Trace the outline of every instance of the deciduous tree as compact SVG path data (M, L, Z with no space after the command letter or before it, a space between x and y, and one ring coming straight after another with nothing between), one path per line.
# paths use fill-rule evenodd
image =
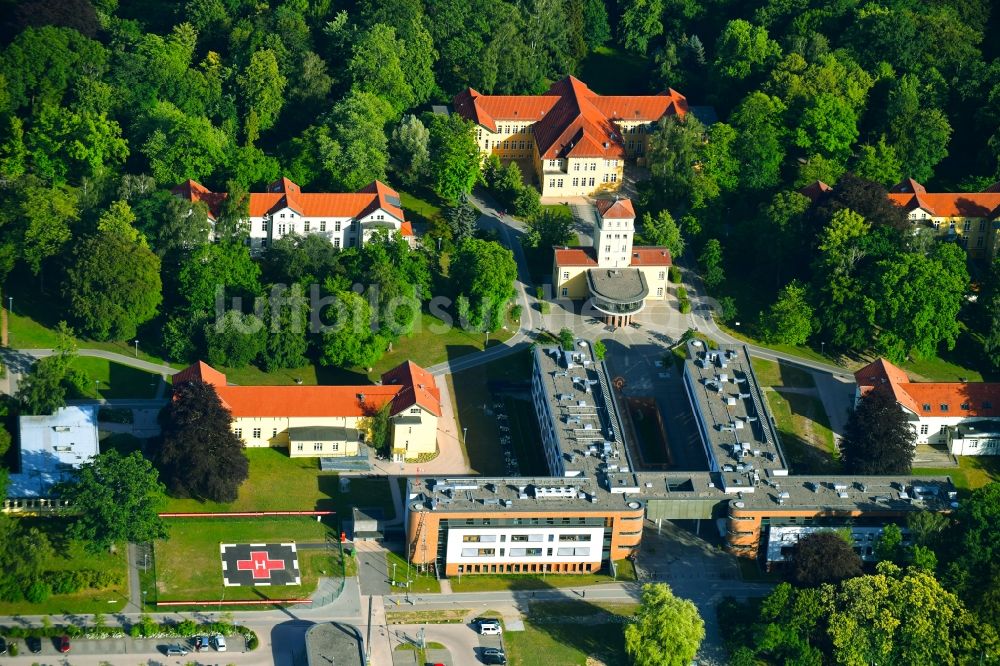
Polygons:
M622 4L621 17L619 27L619 36L626 48L644 56L648 51L650 42L664 31L661 19L663 12L663 0L628 0Z
M63 295L72 306L71 312L81 332L98 340L129 340L135 336L138 326L150 320L155 314L162 300L162 289L159 258L145 246L116 234L100 232L86 238L77 246L63 286Z
M859 474L908 474L912 466L916 436L903 411L890 393L882 390L873 390L861 398L850 413L842 442L842 456L847 472Z
M659 583L643 585L641 604L633 620L625 629L625 645L626 651L636 666L687 666L695 656L705 636L705 627L696 607L691 601L674 596L669 584Z
M723 264L722 246L718 239L712 238L707 241L701 253L698 258L698 262L702 270L702 278L706 286L711 290L716 288L722 284L725 279Z
M792 575L797 584L809 587L814 587L826 583L835 583L862 575L862 561L853 548L853 544L844 535L832 530L824 530L811 533L799 539L795 547L792 559Z
M510 250L496 242L473 238L465 241L452 257L451 274L461 293L468 298L470 305L469 320L472 326L478 330L496 331L503 323L507 304L515 294L514 281L517 276L517 265Z
M354 45L353 54L348 66L353 82L353 90L372 94L385 100L393 110L392 116L398 119L403 110L412 106L414 99L414 93L403 72L400 55L404 50L404 45L396 36L396 30L392 27L380 23L372 26Z
M528 247L549 249L555 246L567 245L574 237L573 227L574 223L572 216L564 214L558 210L546 209L539 215L527 221L527 232L522 238L522 243Z
M808 301L805 287L796 281L792 281L783 287L779 294L776 302L771 305L767 311L761 313L761 329L765 341L771 343L794 345L804 345L812 333L813 310Z
M160 416L164 441L155 461L162 479L170 493L177 497L188 497L201 500L227 503L237 500L239 488L249 475L249 464L243 449L243 443L231 429L232 415L224 406L212 386L200 381L192 381L174 387L173 398Z
M85 540L91 549L101 551L121 542L141 543L167 538L166 526L158 514L165 502L165 487L159 480L157 471L150 462L136 451L122 457L114 448L95 457L74 470L72 479L58 488L59 496L70 503L79 513L71 529L74 536Z
M352 291L342 291L335 294L335 303L326 310L334 310L333 317L328 311L325 318L333 323L327 324L328 330L322 334L321 361L324 365L339 367L349 367L353 366L370 367L385 353L389 341L372 330L373 316L371 306L364 297Z
M245 69L238 75L236 80L242 100L246 106L247 119L252 115L254 119L253 124L245 118L244 124L245 138L246 144L253 144L257 138L257 133L273 126L284 104L284 93L286 78L280 73L275 52L269 49L262 49L253 53Z
M667 247L672 257L675 261L682 256L685 246L685 241L679 227L668 210L663 209L654 215L648 212L643 214L640 232L636 234L636 243L642 245L649 245Z
M430 134L430 160L434 191L444 200L454 202L470 192L479 176L482 158L475 137L473 124L456 114L446 116L434 115L427 117Z
M771 40L766 29L752 24L742 19L736 19L728 22L720 34L716 44L716 59L714 65L716 71L724 77L730 79L742 80L753 74L759 73L771 62L780 57L781 50L777 42Z
M394 170L404 183L411 185L426 177L429 171L430 159L429 147L430 143L430 132L415 115L407 115L393 131L392 138L392 151L391 164Z

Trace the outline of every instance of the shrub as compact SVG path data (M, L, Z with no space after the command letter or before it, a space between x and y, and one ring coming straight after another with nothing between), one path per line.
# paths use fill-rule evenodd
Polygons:
M520 321L523 309L521 305L513 305L510 310L510 317L512 321Z
M593 343L593 350L595 357L599 360L604 360L606 353L606 344L599 340Z
M559 333L559 340L562 348L567 351L572 351L574 347L575 336L572 330L568 328L562 328Z
M687 298L679 300L679 309L682 314L690 313L692 308L689 300Z
M544 288L540 285L535 287L535 296L537 300L542 301L544 300Z
M25 592L25 596L28 601L32 603L41 603L47 600L51 596L52 590L50 586L46 582L36 581L29 585Z
M677 298L680 300L685 300L688 298L686 288L684 287L677 287Z
M17 643L11 642L9 645L9 654L12 658L18 656L19 652L19 648Z
M256 632L250 631L246 633L246 646L248 651L252 651L256 649L259 645L259 639Z
M678 284L681 282L681 272L677 267L671 266L668 273L668 278L671 283Z
M539 309L541 314L549 314L551 307L550 303L546 301L540 301L539 305Z

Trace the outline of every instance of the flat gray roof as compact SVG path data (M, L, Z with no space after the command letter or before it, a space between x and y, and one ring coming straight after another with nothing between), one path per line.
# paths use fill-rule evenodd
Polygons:
M588 285L593 296L615 304L631 304L645 299L649 292L645 277L640 270L633 268L592 268L587 271Z
M307 662L308 666L328 666L332 664L339 666L364 666L363 643L360 631L352 625L335 622L327 622L311 626L306 632L305 637Z
M573 350L567 351L557 346L536 347L534 351L534 372L541 384L542 391L553 417L553 426L567 475L597 476L631 471L632 467L627 448L624 444L624 430L614 397L611 393L610 376L604 363L593 356L591 345L585 341L577 341Z
M723 345L716 349L708 349L700 339L688 342L688 358L684 363L685 386L700 424L699 431L713 470L720 473L725 488L752 488L763 473L774 475L787 474L788 470L765 396L755 377L747 348L742 345Z
M20 462L21 468L19 474L11 474L7 494L10 498L45 498L49 496L52 486L70 478L73 470L88 462L99 453L99 442L96 405L74 405L61 408L51 415L29 416L19 416Z

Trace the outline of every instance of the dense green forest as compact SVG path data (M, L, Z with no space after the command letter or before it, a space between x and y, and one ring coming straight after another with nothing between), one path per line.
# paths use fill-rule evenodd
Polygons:
M5 2L0 59L0 280L37 283L50 313L61 312L80 334L98 339L127 339L138 331L175 359L213 355L236 365L249 358L265 365L302 360L303 342L296 340L289 351L242 348L232 340L212 340L188 288L199 279L222 281L246 296L263 295L269 284L302 281L239 250L243 194L283 175L312 190L351 191L377 178L423 192L443 204L456 204L478 179L468 123L431 117L425 111L469 85L485 93L538 93L564 74L582 75L600 93L647 93L673 86L696 105L713 105L720 123L664 121L652 139L650 172L638 204L651 220L676 219L691 257L697 258L724 320L742 319L756 338L792 344L821 342L829 351L876 351L897 360L953 347L968 327L996 363L1000 360L1000 293L995 270L973 265L984 295L978 308L962 307L971 279L958 248L912 233L883 197L884 188L909 175L932 187L980 190L997 179L1000 64L985 36L998 21L986 0L867 2L639 0L403 0L247 2L241 0ZM169 196L169 189L188 177L231 195L217 227L225 246L203 247L206 220ZM302 275L342 292L345 283L374 281L378 260L349 250L321 258ZM420 267L407 285L450 289L431 248L413 252ZM813 203L797 190L818 178L836 188ZM313 357L344 358L312 340ZM486 329L498 325L496 312L472 317Z

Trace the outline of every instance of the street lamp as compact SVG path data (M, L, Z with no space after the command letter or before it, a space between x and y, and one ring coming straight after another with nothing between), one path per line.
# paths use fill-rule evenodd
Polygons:
M8 304L9 304L8 308L8 312L13 315L12 304L13 298L9 296L8 299Z
M392 573L392 586L395 587L396 585L396 568L397 564L398 563L394 562L392 564L393 568Z
M467 442L467 433L468 427L463 427L463 443Z
M135 357L138 358L138 348L139 340L137 339L134 340L135 348Z
M147 590L143 588L142 592L143 598L143 605L142 612L145 612L147 607L146 604L146 600Z
M821 341L821 355L824 355L825 357L825 341Z

